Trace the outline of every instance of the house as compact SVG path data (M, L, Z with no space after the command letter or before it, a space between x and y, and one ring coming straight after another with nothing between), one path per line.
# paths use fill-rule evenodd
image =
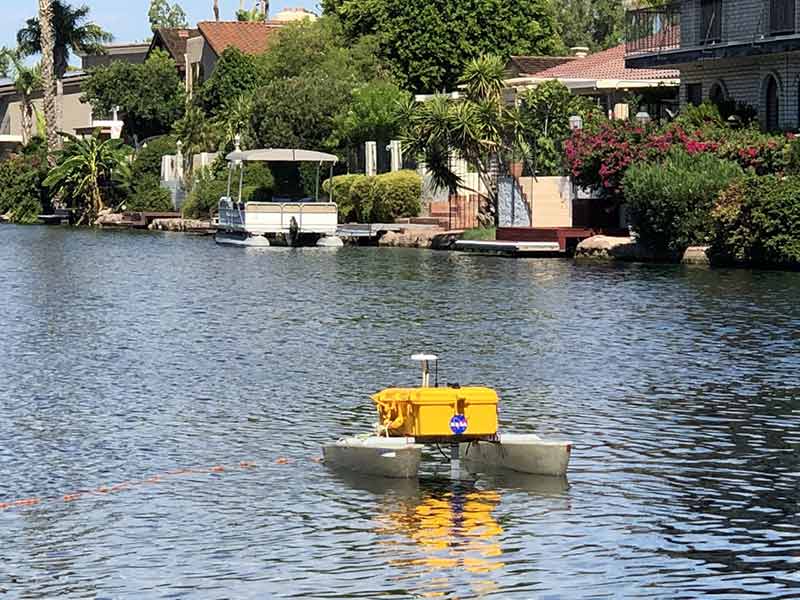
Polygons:
M627 117L641 109L645 109L652 118L659 118L677 110L680 72L671 68L654 69L632 68L626 65L626 48L624 43L606 50L589 54L582 48L574 48L575 55L571 57L512 57L507 66L508 78L505 85L516 95L545 81L556 80L564 84L572 93L593 98L612 117ZM630 98L637 97L639 106L629 107Z
M86 71L94 66L107 65L114 61L141 63L145 60L149 47L149 43L126 43L104 45L105 52L100 55L78 54L81 58L81 70L67 72L59 84L60 101L58 105L58 130L80 135L99 127L101 131L109 135L115 134L122 126L115 121L97 121L92 114L91 106L80 102L82 91L82 85L88 76ZM0 80L0 145L6 149L22 142L22 114L21 101L11 80ZM34 98L34 106L41 115L43 108L42 93L38 93Z
M800 13L797 9L797 0L680 0L671 4L628 11L626 18L626 66L637 69L677 68L681 77L680 105L697 104L707 100L717 103L745 105L754 108L761 126L768 130L786 130L800 128Z
M179 73L183 79L187 82L187 91L191 91L188 85L188 81L185 76L190 69L190 65L188 60L187 47L190 39L199 37L200 33L198 29L184 28L162 28L156 29L147 52L148 57L155 49L159 49L167 53L175 62Z
M289 23L305 20L315 21L318 17L314 13L302 8L286 8L275 15L272 19L264 21L203 21L198 23L196 29L176 28L161 28L156 31L149 49L149 53L158 48L164 50L171 56L178 66L178 70L184 79L188 94L212 74L221 55L228 47L235 47L247 54L256 55L266 51L270 42L278 30Z

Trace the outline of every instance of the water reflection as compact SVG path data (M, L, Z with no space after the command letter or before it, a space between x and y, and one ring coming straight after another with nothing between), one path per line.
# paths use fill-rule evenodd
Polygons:
M493 515L502 498L499 491L479 490L457 485L449 488L422 488L420 496L392 499L381 506L375 520L375 530L389 565L399 571L393 580L415 580L419 586L417 593L423 597L442 597L457 589L460 584L469 586L472 594L483 594L498 589L498 582L491 575L504 567L503 552L500 540L503 529Z

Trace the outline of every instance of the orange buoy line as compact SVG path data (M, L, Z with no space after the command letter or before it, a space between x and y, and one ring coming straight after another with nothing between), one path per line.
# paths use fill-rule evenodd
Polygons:
M234 471L238 469L245 470L256 469L257 463L242 460L238 465L230 466L218 465L206 468L185 468L169 471L161 475L156 475L140 480L124 482L108 486L100 486L90 490L78 491L57 496L38 498L28 498L7 502L0 502L0 510L39 505L48 502L62 501L66 503L71 503L86 497L111 494L135 488L147 484L156 484L164 482L168 479L184 475L205 474L215 474ZM289 460L283 457L276 459L275 464L290 464Z

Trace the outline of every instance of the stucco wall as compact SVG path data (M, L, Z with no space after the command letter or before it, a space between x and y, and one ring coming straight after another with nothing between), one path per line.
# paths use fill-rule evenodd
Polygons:
M92 121L92 113L91 106L80 102L81 93L78 83L70 83L64 86L64 93L61 99L59 114L59 129L66 132L74 133L75 129L89 126ZM22 135L21 110L21 103L15 96L0 102L0 133L15 135ZM34 107L43 115L43 102L42 97L34 98ZM36 123L34 119L33 130L36 133Z
M521 187L532 207L533 227L572 227L571 202L571 187L568 177L539 177L535 180L530 177L524 177L519 179Z

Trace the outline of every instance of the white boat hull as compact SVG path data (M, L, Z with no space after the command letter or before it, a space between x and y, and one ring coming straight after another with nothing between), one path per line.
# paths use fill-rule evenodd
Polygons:
M335 443L323 447L324 461L326 465L369 475L392 478L416 478L421 460L422 445L414 443L414 439L370 436L371 437L353 437L341 439Z
M545 440L534 434L501 434L499 443L487 442L473 442L460 445L460 457L466 463L497 469L505 469L530 474L554 476L564 476L567 470L572 446L571 442L563 441Z
M269 240L265 237L260 235L256 236L251 236L246 234L219 232L215 236L215 240L217 244L247 247L268 247L271 245Z

